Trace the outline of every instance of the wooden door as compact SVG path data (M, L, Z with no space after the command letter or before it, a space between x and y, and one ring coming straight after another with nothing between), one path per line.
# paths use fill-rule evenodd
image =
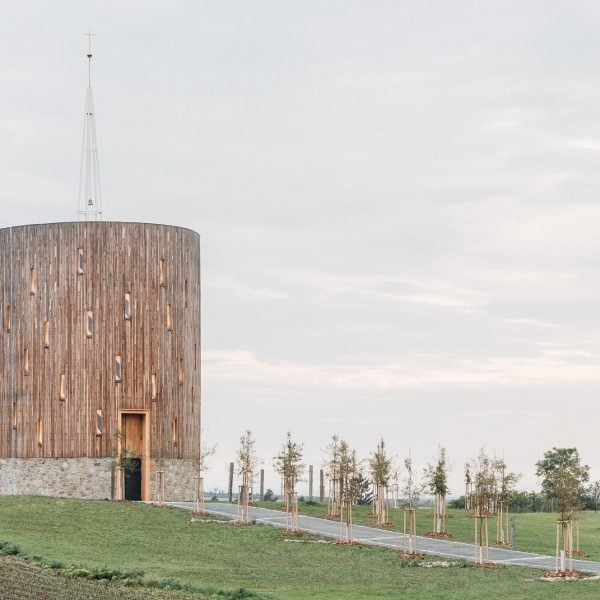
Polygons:
M141 500L143 485L142 479L143 475L142 463L142 459L144 452L144 414L124 414L122 417L122 427L123 435L121 452L122 454L122 461L125 472L125 500Z

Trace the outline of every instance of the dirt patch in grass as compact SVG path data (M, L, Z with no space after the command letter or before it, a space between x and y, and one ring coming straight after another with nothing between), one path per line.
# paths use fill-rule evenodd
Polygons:
M158 590L127 588L121 582L98 581L91 581L79 579L68 579L59 574L56 570L12 556L0 556L0 583L1 597L6 600L29 600L33 599L56 600L63 600L67 598L71 600L197 600L202 596L191 594Z

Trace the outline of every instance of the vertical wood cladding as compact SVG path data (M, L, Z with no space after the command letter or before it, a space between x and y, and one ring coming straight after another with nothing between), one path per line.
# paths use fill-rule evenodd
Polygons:
M196 355L200 346L200 235L185 228L151 224L108 222L82 222L19 226L0 230L0 305L2 329L0 347L0 457L99 457L113 455L118 445L118 410L150 410L150 453L153 459L193 458L198 454L200 430L200 360ZM102 436L96 436L98 411L102 416ZM176 444L172 440L172 422L179 422ZM120 357L120 381L115 376L115 357Z

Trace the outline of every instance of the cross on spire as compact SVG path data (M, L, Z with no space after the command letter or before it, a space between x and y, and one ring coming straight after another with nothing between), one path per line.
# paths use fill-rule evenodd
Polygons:
M96 36L96 34L91 33L91 29L89 27L88 32L88 33L82 35L89 37L88 38L88 52L87 56L88 60L88 84L90 87L91 83L91 63L92 55L91 38Z

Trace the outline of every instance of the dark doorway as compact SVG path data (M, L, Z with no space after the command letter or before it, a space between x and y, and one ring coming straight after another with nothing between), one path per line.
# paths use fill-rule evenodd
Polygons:
M125 478L125 499L133 501L141 501L141 458L127 458L126 460L124 476Z
M145 415L137 413L123 413L121 424L121 458L124 471L124 500L145 500L147 492L145 478L144 461L147 460L148 453L144 430L145 420Z

